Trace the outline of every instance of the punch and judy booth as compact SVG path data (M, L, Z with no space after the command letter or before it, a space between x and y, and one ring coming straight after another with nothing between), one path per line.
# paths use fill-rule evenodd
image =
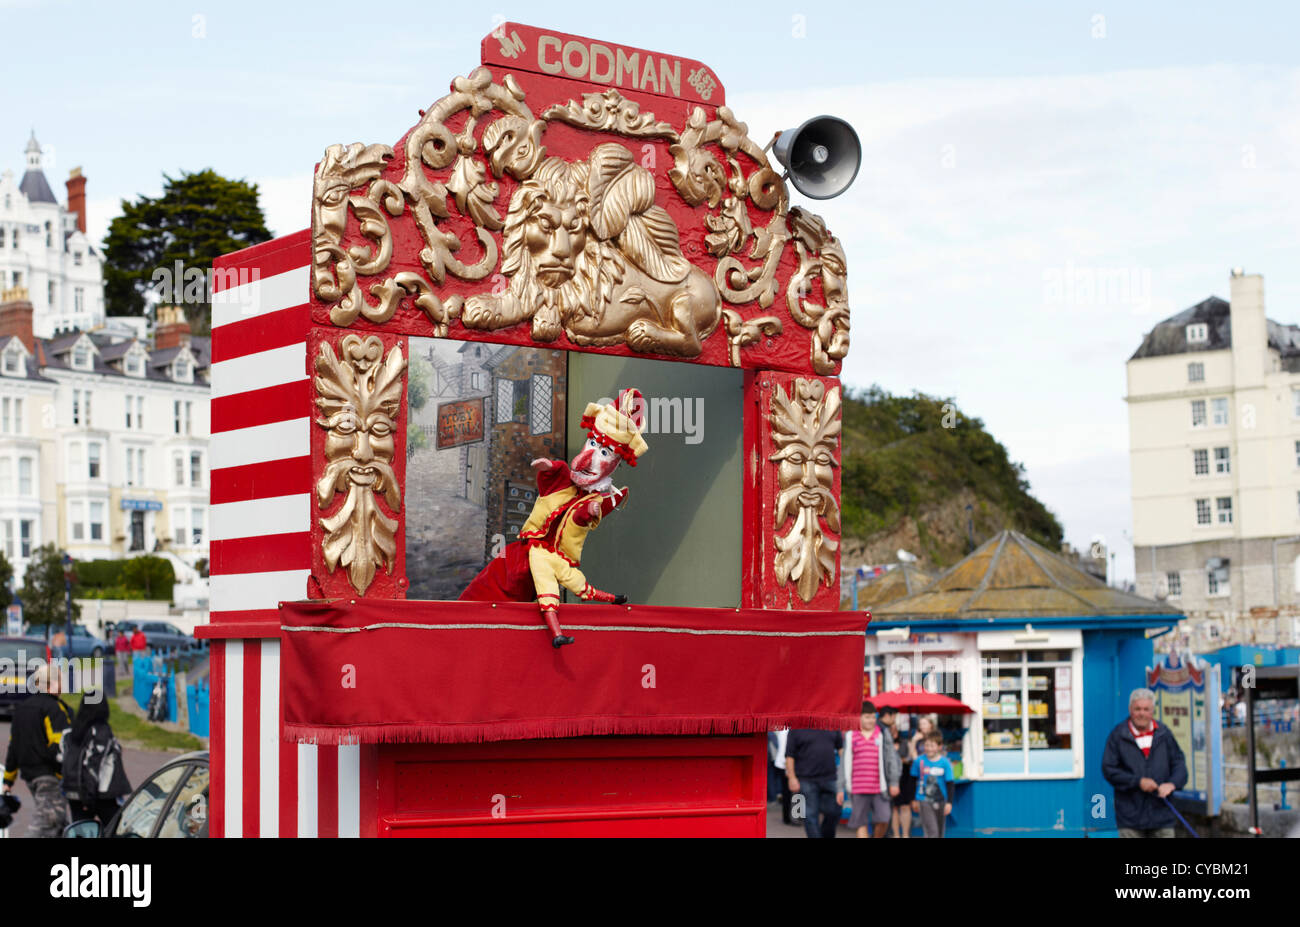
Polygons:
M329 145L315 169L309 228L219 260L213 318L212 621L212 833L228 836L510 834L764 834L766 731L780 726L846 728L857 722L866 613L839 612L840 366L849 346L845 253L821 219L798 206L705 64L508 23L483 41L481 63L391 141Z

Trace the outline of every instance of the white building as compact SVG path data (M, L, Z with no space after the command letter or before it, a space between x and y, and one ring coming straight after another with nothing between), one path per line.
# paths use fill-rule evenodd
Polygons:
M35 336L32 323L35 310L22 289L8 289L0 298L0 542L20 582L33 548L52 541L77 559L107 559L158 551L173 553L190 565L208 557L209 339L190 337L181 309L162 307L154 347L129 334L129 329L66 333L49 339Z
M65 330L88 330L104 323L103 257L86 236L85 179L79 168L73 168L67 181L67 206L60 206L43 172L41 148L33 134L25 149L26 169L18 183L9 169L0 176L0 289L25 287L34 308L33 327L37 337L48 337Z
M1134 538L1138 595L1165 599L1189 616L1192 646L1209 647L1227 643L1296 640L1300 635L1300 452L1300 327L1276 323L1265 318L1262 276L1232 272L1229 302L1212 297L1156 325L1127 364Z

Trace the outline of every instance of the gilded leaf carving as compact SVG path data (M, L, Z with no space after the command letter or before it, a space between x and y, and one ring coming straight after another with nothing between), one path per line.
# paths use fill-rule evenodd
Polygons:
M823 380L794 379L790 394L781 385L774 388L769 419L773 443L778 449L768 458L777 464L778 493L775 508L775 529L779 532L792 517L795 523L785 535L775 535L774 573L779 584L793 583L801 600L809 603L823 584L834 585L838 540L827 537L821 525L838 535L841 529L840 510L833 491L833 468L839 466L839 442L841 427L841 400L839 386L827 390Z
M343 504L335 514L319 520L324 533L322 548L325 565L332 573L339 565L346 569L353 588L363 595L380 567L391 573L395 563L397 521L379 505L380 498L394 515L401 509L401 490L393 469L394 437L402 393L402 375L407 363L396 345L384 356L381 338L348 334L342 339L338 356L329 344L322 341L315 362L316 424L326 430L324 471L316 484L316 501L321 511L330 508L339 492L347 494Z

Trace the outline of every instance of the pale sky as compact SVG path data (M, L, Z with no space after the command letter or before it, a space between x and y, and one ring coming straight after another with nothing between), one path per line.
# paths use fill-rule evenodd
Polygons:
M47 150L47 176L60 197L69 167L86 173L90 232L99 241L122 198L161 192L161 174L206 168L259 183L269 226L279 235L307 226L312 167L329 143L396 141L452 79L477 65L481 37L506 19L702 60L726 85L728 103L759 140L825 111L849 119L863 140L864 163L853 189L833 201L799 202L822 215L847 248L853 329L844 382L955 397L1025 464L1033 492L1061 518L1069 542L1084 548L1099 534L1118 551L1118 577L1133 576L1124 364L1153 323L1212 294L1227 297L1229 267L1264 274L1267 315L1280 322L1300 322L1300 54L1295 49L1300 7L1278 3L984 3L513 4L487 5L166 2L106 4L0 0L0 169L23 170L23 148L32 127Z

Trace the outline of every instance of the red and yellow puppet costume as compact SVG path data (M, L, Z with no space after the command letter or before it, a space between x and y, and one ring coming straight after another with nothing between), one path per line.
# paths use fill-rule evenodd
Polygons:
M580 425L588 431L588 440L569 466L560 460L534 459L539 495L517 541L507 545L501 556L494 558L475 578L460 596L461 600L488 601L537 601L557 648L574 640L562 633L558 621L559 590L561 586L586 601L618 602L625 598L593 588L579 568L586 536L627 497L627 488L614 490L610 478L622 460L632 465L648 448L640 432L644 401L637 390L621 390L616 405L588 404Z

